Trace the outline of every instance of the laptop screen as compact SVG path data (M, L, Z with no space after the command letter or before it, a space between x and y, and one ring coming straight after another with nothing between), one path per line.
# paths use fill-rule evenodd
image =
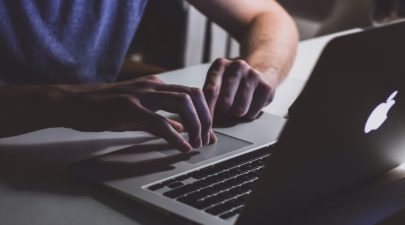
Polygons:
M405 75L405 24L401 23L350 35L333 40L324 51L303 92L290 109L289 120L261 177L244 213L237 224L245 224L249 221L254 224L268 224L272 221L278 222L293 218L312 207L363 185L392 168L405 162L405 84L402 80Z

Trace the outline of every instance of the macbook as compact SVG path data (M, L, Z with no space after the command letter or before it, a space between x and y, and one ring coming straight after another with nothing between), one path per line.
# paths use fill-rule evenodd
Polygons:
M405 84L402 80L405 75L405 24L399 23L337 38L331 41L325 49L318 62L305 89L290 109L288 122L282 118L265 113L257 120L247 123L229 124L225 127L215 129L219 142L183 155L160 139L134 146L74 164L72 168L76 175L104 186L112 190L188 222L213 225L281 224L316 205L345 192L352 190L405 161L405 135L404 118Z

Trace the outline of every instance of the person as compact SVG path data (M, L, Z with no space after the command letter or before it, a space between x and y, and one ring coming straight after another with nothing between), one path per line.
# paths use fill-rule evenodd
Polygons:
M375 5L373 15L373 19L375 23L383 23L392 21L397 20L403 17L405 11L404 8L405 1L403 0L375 0Z
M114 82L120 69L143 13L147 0L128 0L124 1L106 0L77 0L73 1L61 0L0 0L0 137L8 137L46 128L57 127L64 127L82 131L127 131L142 130L163 138L175 147L184 152L214 142L215 136L212 130L213 119L231 117L254 120L262 109L272 101L276 88L288 73L294 59L298 40L297 30L293 21L286 11L274 0L188 0L192 5L223 27L241 43L240 59L217 59L209 69L203 89L166 84L154 76L141 77L121 82ZM155 112L161 110L179 114L182 123L163 117ZM189 133L189 139L185 140L181 133L184 129Z

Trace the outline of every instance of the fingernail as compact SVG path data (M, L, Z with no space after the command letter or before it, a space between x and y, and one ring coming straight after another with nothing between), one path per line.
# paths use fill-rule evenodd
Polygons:
M196 147L198 148L202 147L202 141L201 137L198 137L196 143Z
M236 116L240 117L244 115L245 111L243 108L239 108L235 110L234 111L235 116Z
M192 150L192 146L186 141L183 141L183 146L182 151L185 152L190 152Z
M215 134L216 133L211 130L210 135L210 142L208 143L212 144L216 142L217 142L217 138Z
M203 145L205 145L209 144L209 135L210 137L209 133L208 133L204 135L203 138Z

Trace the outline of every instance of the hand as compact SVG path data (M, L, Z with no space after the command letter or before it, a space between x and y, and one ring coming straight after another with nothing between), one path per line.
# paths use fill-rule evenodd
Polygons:
M274 89L269 81L264 80L264 75L253 68L243 60L234 60L234 61L221 58L215 61L210 68L207 74L206 80L203 88L206 100L212 116L215 120L219 119L223 119L231 117L241 118L251 120L257 118L263 107L267 105L272 101L274 94Z
M72 97L68 98L67 103L62 105L63 110L60 112L65 114L68 119L63 119L64 122L63 126L83 131L130 131L139 130L146 131L163 138L171 144L182 151L187 152L191 150L191 146L198 148L209 143L213 135L212 128L212 120L203 94L200 89L187 87L176 85L168 85L164 83L156 77L151 76L144 78L140 78L128 81L111 84L71 86L63 86L63 89L75 93ZM183 129L182 124L164 117L156 113L157 109L179 114L184 125L189 134L189 144L183 137L180 133Z

